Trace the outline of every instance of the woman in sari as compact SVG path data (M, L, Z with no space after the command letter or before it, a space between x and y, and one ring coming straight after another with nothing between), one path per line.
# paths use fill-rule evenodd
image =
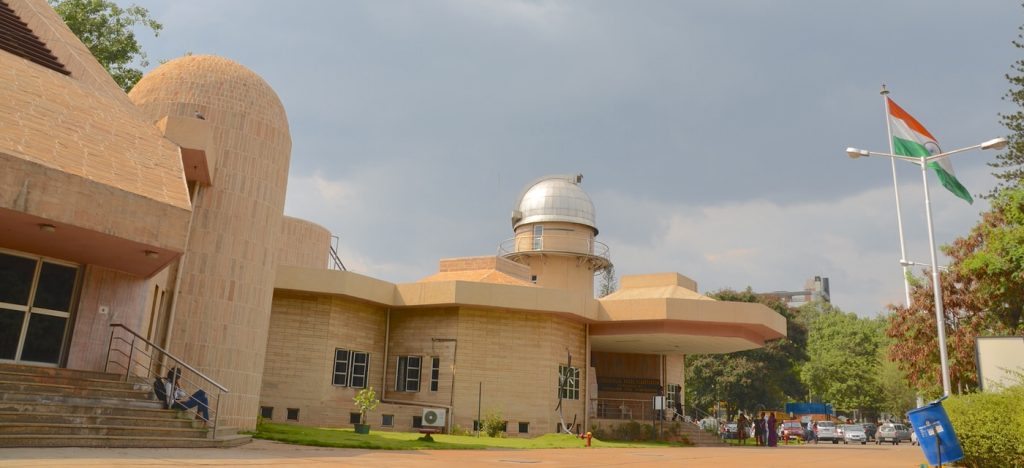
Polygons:
M774 412L771 412L768 417L766 430L767 432L768 446L773 447L777 446L777 439L778 437L776 425L776 420Z

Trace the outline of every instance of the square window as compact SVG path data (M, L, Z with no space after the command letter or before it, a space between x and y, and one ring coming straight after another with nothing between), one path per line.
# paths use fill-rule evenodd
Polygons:
M287 411L287 420L294 421L298 421L299 417L299 409L295 408L288 408Z
M273 418L273 407L265 406L261 406L260 410L260 414L262 418L267 419L269 420Z
M413 416L412 419L412 427L418 429L423 427L422 422L422 416Z
M528 433L529 431L529 422L519 422L518 425L518 432L521 433Z
M352 424L358 424L362 421L360 421L361 417L360 413L356 412L350 412L350 421L348 421Z
M386 414L382 415L381 426L384 427L393 427L394 423L394 415L390 415Z

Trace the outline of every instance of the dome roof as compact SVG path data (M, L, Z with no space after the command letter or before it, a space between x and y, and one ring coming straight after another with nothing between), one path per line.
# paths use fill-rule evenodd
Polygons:
M542 177L526 187L518 199L513 209L512 218L513 230L522 225L541 222L564 222L584 225L592 228L597 233L595 209L590 197L580 186L582 175L555 175Z
M160 115L150 115L154 120L168 114L167 106L173 107L173 114L191 118L198 110L208 119L233 130L256 130L262 133L274 132L291 141L285 109L277 95L267 82L254 72L241 64L226 58L208 55L190 55L168 61L144 76L128 94L136 106L148 113L155 112Z

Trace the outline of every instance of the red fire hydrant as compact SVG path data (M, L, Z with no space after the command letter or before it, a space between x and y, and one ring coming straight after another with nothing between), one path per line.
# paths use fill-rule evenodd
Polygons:
M590 447L591 445L592 434L591 432L587 432L586 435L586 447Z

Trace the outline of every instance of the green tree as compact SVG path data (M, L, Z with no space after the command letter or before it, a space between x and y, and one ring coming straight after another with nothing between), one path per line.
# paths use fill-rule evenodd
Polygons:
M951 246L944 249L947 254L958 260L953 265L958 275L972 278L976 287L975 293L978 310L984 311L1006 331L1020 333L1024 332L1024 318L1021 313L1024 308L1024 188L1003 189L993 200L990 211L982 214L982 218L966 237L956 239Z
M845 312L830 306L810 323L807 344L808 361L801 368L801 379L814 399L832 404L835 408L845 410L878 410L881 395L878 378L880 364L878 353L882 343L881 323L874 320L861 318L854 314Z
M147 56L136 39L135 26L142 26L151 29L156 37L164 26L151 18L147 9L134 5L123 8L109 0L49 0L51 5L74 33L88 48L93 55L106 69L122 89L129 91L142 77L141 68L148 66Z
M601 271L598 297L603 297L615 292L618 288L618 283L613 265Z
M787 401L800 398L805 393L797 371L799 364L806 360L807 331L802 323L794 318L793 311L776 298L759 297L748 288L744 291L723 290L709 295L718 300L745 302L761 302L787 318L787 337L769 342L762 348L727 354L687 355L686 381L687 401L700 408L711 408L719 399L729 402L728 413L733 414L738 409L754 411L761 409L779 409Z
M988 164L998 170L992 174L1000 181L989 196L994 195L1007 187L1019 187L1024 179L1024 59L1019 59L1011 65L1011 73L1004 75L1011 86L1003 98L1014 103L1016 111L1006 114L999 114L1001 124L1009 131L1009 145L1007 151L996 156L997 161ZM1016 49L1024 49L1024 34L1018 32L1017 39L1011 42ZM1024 31L1024 27L1019 27L1017 31Z

